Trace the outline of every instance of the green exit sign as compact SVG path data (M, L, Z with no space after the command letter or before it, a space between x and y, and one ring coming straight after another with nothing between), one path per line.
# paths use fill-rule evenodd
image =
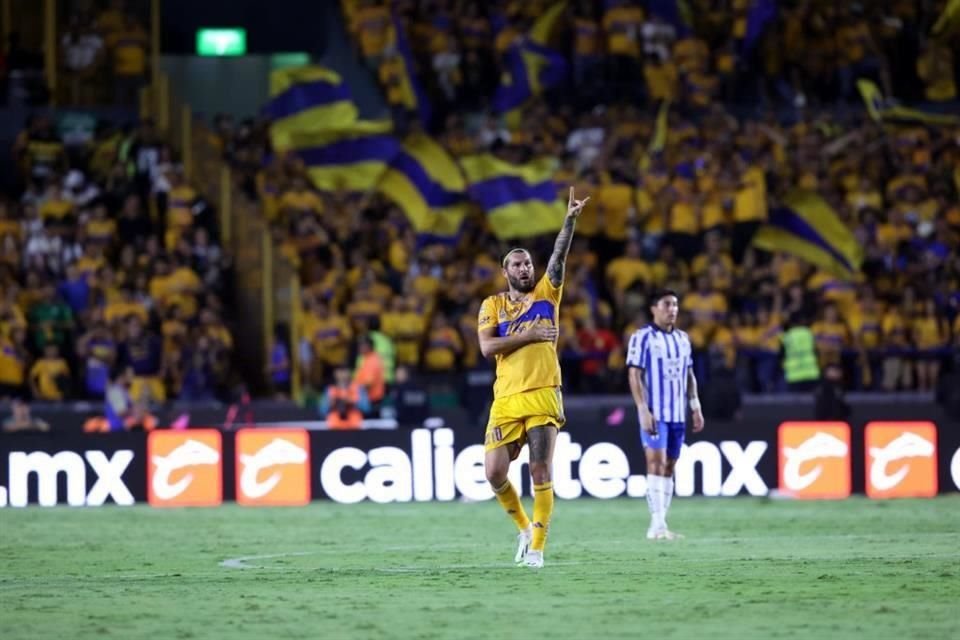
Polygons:
M246 51L246 30L239 28L210 28L196 30L196 53L201 56L231 56L244 55Z

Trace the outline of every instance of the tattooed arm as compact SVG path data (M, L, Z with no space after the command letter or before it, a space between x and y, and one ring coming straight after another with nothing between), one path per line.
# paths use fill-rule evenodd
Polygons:
M589 198L577 201L574 197L574 188L570 187L567 213L562 227L556 239L554 249L547 266L547 275L552 285L557 288L563 283L566 259L570 248L575 228L576 220Z

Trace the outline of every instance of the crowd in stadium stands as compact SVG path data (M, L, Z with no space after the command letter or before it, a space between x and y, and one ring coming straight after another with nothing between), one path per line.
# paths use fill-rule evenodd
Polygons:
M218 246L214 213L184 175L181 166L150 120L120 125L115 122L65 118L62 112L46 108L30 115L11 150L16 171L0 203L0 398L19 401L107 400L107 419L91 421L87 428L106 430L154 423L150 409L169 399L204 400L224 396L238 381L231 362L234 341L223 319L230 261ZM141 19L145 3L79 0L70 4L60 36L61 101L75 105L111 104L131 107L147 75L148 40ZM20 35L14 30L0 62L0 91L10 104L45 104L49 98L42 75L43 57L20 47Z
M31 397L35 400L102 399L111 390L125 390L131 402L159 403L169 398L212 399L234 382L230 360L233 342L223 319L225 274L230 262L217 245L214 213L191 185L148 119L124 130L102 121L91 140L64 142L47 115L35 115L26 124L13 149L19 171L19 196L0 199L0 397Z
M744 49L750 0L692 1L693 31L684 36L637 1L571 2L570 58L570 84L528 105L518 126L491 115L488 101L500 78L500 57L551 2L394 1L435 107L434 134L455 157L485 150L515 162L547 154L561 160L556 180L563 200L568 184L592 198L580 221L567 269L560 343L565 386L577 391L624 389L624 345L631 332L648 321L646 297L653 288L671 287L681 295L681 325L692 335L699 377L748 392L787 389L781 369L781 336L791 325L811 328L820 367L855 389L934 389L943 365L957 370L960 353L960 130L954 126L880 127L857 105L853 79L872 76L888 94L933 106L956 99L956 46L925 37L943 3L883 2L853 5L815 1L782 2L774 20L749 51ZM298 264L304 282L301 357L305 382L320 390L336 370L339 386L348 390L359 338L373 337L389 382L393 367L441 376L485 367L475 340L478 305L484 296L504 288L498 260L508 245L494 238L480 214L468 218L456 244L421 245L401 210L376 194L315 191L298 161L278 154L263 171L256 169L267 139L265 123L248 122L239 127L222 117L218 129L236 164L246 168L248 191L261 200L287 255ZM854 232L866 253L862 268L851 282L788 255L758 250L749 241L772 207L794 186L820 193ZM416 117L396 109L396 33L389 4L373 0L343 0L342 6L360 56L376 70L400 128L417 127ZM653 134L656 104L672 100L665 148L644 171L637 167ZM542 267L552 237L527 240Z
M58 32L58 76L62 82L57 94L62 103L81 106L111 103L119 105L136 105L137 91L147 82L149 41L144 18L147 6L142 0L72 0L61 4L60 25ZM15 24L0 54L0 104L46 105L50 95L43 73L44 61L39 41L32 47L25 45L24 37ZM16 11L42 11L42 3L26 3Z

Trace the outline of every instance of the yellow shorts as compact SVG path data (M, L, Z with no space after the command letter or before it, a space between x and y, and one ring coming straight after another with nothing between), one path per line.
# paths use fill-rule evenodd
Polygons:
M539 426L552 425L561 429L565 422L561 390L553 387L545 387L515 394L502 398L495 399L491 407L485 435L485 452L516 442L521 447L525 444L527 430Z

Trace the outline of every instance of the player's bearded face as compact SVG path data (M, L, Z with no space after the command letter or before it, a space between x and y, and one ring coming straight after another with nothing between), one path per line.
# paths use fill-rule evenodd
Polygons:
M511 288L522 293L527 293L533 290L535 285L534 270L532 263L528 257L524 256L518 260L510 259L505 270L505 275Z

